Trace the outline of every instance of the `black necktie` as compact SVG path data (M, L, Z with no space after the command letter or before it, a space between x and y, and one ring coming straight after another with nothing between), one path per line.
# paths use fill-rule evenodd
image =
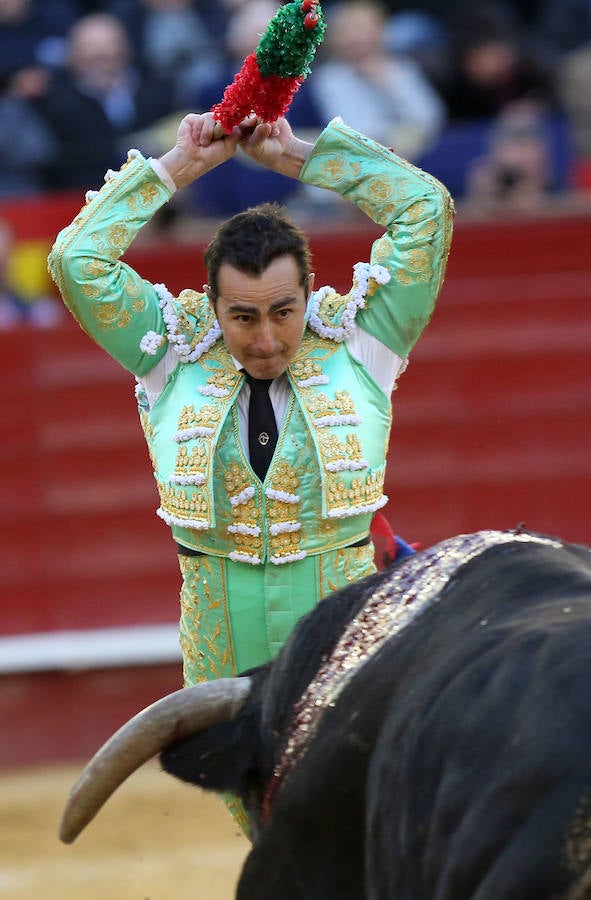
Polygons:
M250 463L260 480L263 482L277 442L277 428L275 416L269 394L269 387L273 380L257 379L247 374L247 378L251 391L249 406L249 443Z

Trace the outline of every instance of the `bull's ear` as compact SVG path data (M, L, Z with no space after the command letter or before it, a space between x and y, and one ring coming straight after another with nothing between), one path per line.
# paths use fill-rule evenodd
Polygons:
M208 790L219 792L229 792L244 797L262 777L263 764L261 748L260 716L258 707L248 703L232 721L217 725L190 737L170 744L159 756L164 770L175 777Z

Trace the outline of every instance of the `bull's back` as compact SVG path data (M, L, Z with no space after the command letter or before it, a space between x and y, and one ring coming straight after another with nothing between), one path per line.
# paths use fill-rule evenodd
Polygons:
M444 900L562 897L571 882L581 878L590 861L588 836L591 811L591 712L588 699L591 674L591 555L586 547L506 546L491 549L456 573L434 604L382 653L381 672L394 686L369 767L367 803L369 896L402 900L426 896Z

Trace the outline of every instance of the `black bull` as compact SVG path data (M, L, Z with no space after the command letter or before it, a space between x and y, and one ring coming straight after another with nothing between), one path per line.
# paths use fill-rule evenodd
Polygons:
M161 760L167 772L204 788L238 795L248 807L253 825L253 844L236 889L239 900L468 900L591 899L591 550L523 532L481 532L451 539L330 596L301 621L275 662L241 677L179 691L135 717L94 757L73 790L62 821L62 839L71 842L124 777L166 744ZM239 691L220 714L211 712L212 695L220 686ZM202 696L209 711L192 719L185 706Z

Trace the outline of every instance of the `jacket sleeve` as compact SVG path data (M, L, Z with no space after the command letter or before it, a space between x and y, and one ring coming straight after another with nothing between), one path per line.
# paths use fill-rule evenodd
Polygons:
M332 120L318 139L300 174L300 181L334 191L357 205L367 216L387 231L372 244L370 260L364 271L356 266L353 286L350 294L343 299L343 319L356 313L356 324L402 357L406 357L430 320L443 279L451 241L454 209L449 192L439 181L398 156L392 151L351 129L338 118ZM326 296L334 311L336 299L334 293Z
M156 288L120 259L140 229L171 196L170 190L164 185L148 162L136 151L131 151L128 160L118 172L109 172L106 185L91 197L71 224L59 233L48 257L49 272L56 283L65 304L85 332L126 368L138 376L145 374L161 359L167 349L166 328Z

